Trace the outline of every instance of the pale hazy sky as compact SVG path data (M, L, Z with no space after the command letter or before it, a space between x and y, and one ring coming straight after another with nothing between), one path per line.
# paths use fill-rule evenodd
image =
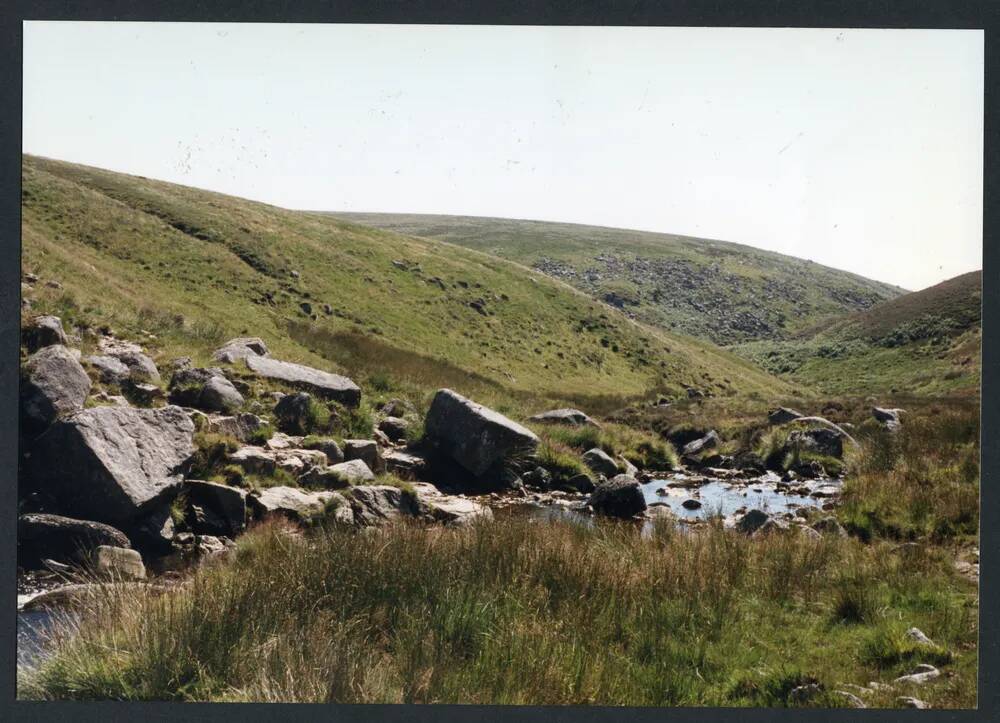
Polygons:
M33 22L24 24L24 151L304 209L469 214L588 223L725 239L783 252L916 290L982 265L983 32L979 31L504 27Z

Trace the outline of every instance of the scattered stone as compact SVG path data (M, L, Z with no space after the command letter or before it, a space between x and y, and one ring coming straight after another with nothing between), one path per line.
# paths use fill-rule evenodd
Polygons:
M596 473L610 478L620 474L620 469L617 463L605 452L601 449L596 447L585 452L582 456L582 461L592 470Z
M109 384L122 385L128 381L130 377L130 371L128 367L116 358L109 355L94 355L82 359L86 362L98 372L98 377L102 383Z
M102 545L96 548L93 554L93 564L96 572L102 576L118 579L144 579L146 574L141 555L135 550L127 548Z
M206 422L208 431L232 437L244 443L249 442L260 431L267 428L268 424L266 420L254 414L248 413L241 413L233 416L219 416L215 415L206 417Z
M175 372L190 369L194 366L191 357L186 356L184 357L180 357L173 359L170 363L171 369Z
M228 462L238 465L247 473L268 476L272 476L277 468L277 461L274 455L259 447L248 446L241 448L229 455Z
M306 492L292 487L282 486L277 486L262 490L258 496L247 496L247 503L257 518L264 518L275 515L283 516L294 521L302 522L323 511L325 505L333 493L328 491Z
M350 485L362 484L367 482L371 482L375 480L375 476L369 467L362 460L354 459L333 465L329 469L342 478Z
M897 431L901 426L901 420L900 415L906 411L899 408L886 409L886 408L873 407L871 411L873 417L887 429L891 431Z
M474 402L449 389L441 389L436 394L426 417L425 430L427 440L441 453L446 455L477 477L481 477L514 458L533 455L539 443L538 437L531 431L495 411Z
M18 516L17 540L19 565L32 566L47 558L62 561L78 561L81 553L86 553L99 546L130 547L128 537L120 530L102 523L42 513L29 513Z
M896 702L902 706L907 708L922 709L928 709L929 705L925 702L919 699L913 697L903 696L896 697Z
M182 479L184 466L195 451L193 441L194 423L180 407L168 406L156 409L144 409L103 406L77 412L56 423L35 442L29 460L31 475L38 485L47 490L67 509L73 509L88 518L110 523L136 518L153 504L176 491Z
M52 315L35 316L21 331L21 339L29 353L33 353L45 347L55 345L67 345L68 343L60 318Z
M265 342L257 337L242 337L229 340L226 344L215 351L213 355L213 360L218 362L231 364L251 356L267 356L269 352Z
M743 515L736 524L736 529L741 532L748 534L752 534L765 525L771 518L768 514L758 509L752 509Z
M940 671L933 666L926 664L919 664L911 674L901 676L895 679L893 683L906 683L918 685L924 684L940 676Z
M304 448L323 452L326 458L328 464L337 464L346 460L344 453L336 442L336 441L330 438L306 438L302 443Z
M569 408L564 408L544 412L531 416L528 421L546 424L561 424L573 426L589 426L597 428L601 426L581 410Z
M787 446L813 452L832 457L839 458L843 457L843 444L844 434L832 429L825 428L791 432L788 438Z
M384 433L393 442L397 442L405 441L409 424L406 420L398 417L388 416L379 422L378 429Z
M345 377L298 364L276 360L268 357L251 355L244 358L244 362L249 370L265 378L276 380L307 389L316 394L338 402L348 407L356 407L360 404L361 390L353 381Z
M68 348L59 344L44 347L30 357L24 367L25 374L21 389L21 407L28 422L38 428L52 424L59 417L82 409L92 385L89 376Z
M349 440L344 440L344 459L348 461L357 459L362 461L372 470L378 471L382 465L380 463L380 456L377 443L373 440L364 440L353 439Z
M692 457L710 449L714 449L720 442L719 434L714 430L711 430L703 437L688 443L683 448L683 456Z
M780 407L772 410L768 414L768 422L772 425L782 425L804 416L796 410L784 407Z
M770 517L751 534L754 536L765 536L769 534L784 532L789 530L789 524L786 520Z
M622 518L630 518L646 510L647 506L641 489L637 480L626 475L621 474L609 480L597 483L589 499L588 504L594 511L605 515Z
M129 350L123 350L116 353L109 352L110 355L115 357L129 369L129 377L133 382L159 384L161 380L158 370L152 359L141 351Z
M243 405L245 400L232 383L223 376L214 376L205 384L200 397L200 404L203 409L220 412L232 412L238 409Z
M203 523L195 532L199 533L233 537L242 532L246 524L247 507L246 500L247 495L244 490L213 482L197 480L186 480L184 484L189 503L201 506L215 514L218 523L207 525Z
M421 478L426 471L427 464L424 458L416 454L399 450L387 450L381 456L387 471L403 478Z
M379 410L385 415L391 417L403 417L406 413L414 411L409 403L402 399L394 398L382 405Z
M702 508L702 503L698 500L693 498L689 498L682 502L682 507L689 510L696 510Z
M587 494L592 493L595 488L594 480L588 475L584 473L581 473L574 476L567 481L566 485L580 493Z
M921 630L915 627L912 627L906 631L905 636L910 640L919 644L933 646L934 644Z

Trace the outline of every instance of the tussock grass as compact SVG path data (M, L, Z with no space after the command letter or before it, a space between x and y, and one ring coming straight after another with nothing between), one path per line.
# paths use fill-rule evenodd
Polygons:
M702 534L685 534L662 522L646 537L630 525L610 524L593 528L506 516L467 529L396 525L370 534L324 526L302 535L279 523L263 524L240 539L232 561L196 571L188 584L160 596L137 587L93 598L75 636L61 636L54 656L35 671L21 671L20 696L30 698L177 700L506 703L519 704L788 705L793 683L817 680L828 689L842 681L865 683L901 672L911 657L873 654L900 619L921 627L938 643L959 652L955 667L963 686L929 687L921 693L937 705L970 705L974 700L974 609L954 606L954 597L971 595L969 583L955 577L943 556L903 557L853 539L770 536L750 539L714 524ZM842 588L841 570L851 570L855 581L874 588L886 605L869 620L849 626L829 622Z
M672 445L651 432L613 423L606 423L599 429L588 426L538 424L531 427L545 443L539 453L557 468L576 467L569 459L575 452L578 462L580 453L596 447L601 449L613 457L622 456L641 469L667 471L679 467L679 459Z

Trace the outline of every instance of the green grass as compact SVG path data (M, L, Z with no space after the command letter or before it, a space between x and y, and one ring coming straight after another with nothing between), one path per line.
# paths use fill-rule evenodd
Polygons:
M902 289L807 261L739 244L667 234L562 223L479 217L401 214L337 213L336 217L413 236L435 239L482 251L529 266L540 266L564 281L600 300L613 293L635 317L660 328L685 333L721 344L757 339L779 339L816 324L827 316L854 312L903 293ZM739 315L750 316L762 324L760 328L744 324ZM599 272L599 280L593 280L583 272L594 268ZM611 257L616 263L609 264L602 260Z
M749 705L786 706L792 685L816 680L829 692L844 682L888 681L924 657L893 646L900 621L919 627L954 655L926 657L955 675L922 688L919 696L940 708L975 704L975 587L955 576L946 557L903 558L882 545L829 537L818 540L779 536L750 539L716 526L699 535L682 534L663 524L648 538L626 524L585 528L565 523L536 524L522 518L506 518L468 530L398 525L373 535L332 527L291 538L280 525L264 525L240 539L234 561L195 572L191 585L157 596L132 588L95 598L77 636L58 645L55 656L34 673L21 672L21 697L74 699L493 703L514 704ZM847 570L878 599L869 617L849 624L831 621L844 584L837 572Z
M619 406L626 400L669 390L680 396L686 384L719 394L769 393L793 388L720 349L636 323L566 286L509 262L455 246L358 226L321 214L289 211L218 194L25 155L22 167L23 268L64 286L58 291L40 283L29 293L34 313L53 311L83 331L85 350L101 327L148 344L159 362L183 355L205 365L213 348L233 335L263 336L277 357L376 381L376 391L393 382L406 391L425 393L446 384L485 401L508 399L520 408L540 403L589 402L588 408ZM486 300L486 316L468 305L479 298ZM300 304L310 303L315 319L304 315Z

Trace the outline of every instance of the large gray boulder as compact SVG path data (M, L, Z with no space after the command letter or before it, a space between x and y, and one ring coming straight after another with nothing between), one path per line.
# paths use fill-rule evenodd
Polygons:
M599 482L596 486L587 503L595 512L609 516L624 518L630 518L645 511L647 506L641 487L636 479L627 475L621 474L609 480Z
M249 413L242 413L230 416L224 416L212 415L207 417L207 429L212 432L229 436L244 442L248 442L259 432L267 427L267 421L257 415Z
M812 452L832 457L840 458L843 454L843 442L846 436L833 429L827 428L793 431L789 436L787 443L789 447Z
M276 360L268 357L250 355L243 358L249 370L262 377L286 383L304 389L340 403L348 407L356 407L360 404L361 390L353 381L346 377L298 364Z
M546 424L562 424L574 426L590 426L598 428L600 425L582 411L571 408L564 408L548 411L537 414L530 417L529 421Z
M582 456L583 463L597 474L601 474L607 477L613 477L621 471L618 464L605 452L601 449L596 447L585 452Z
M265 342L257 337L242 337L229 340L225 345L215 351L213 355L214 361L230 364L250 356L267 356L269 352Z
M219 367L209 368L189 368L176 371L171 378L168 398L171 403L215 412L232 413L244 404L244 399Z
M335 474L339 476L349 484L354 485L370 482L375 480L375 475L367 465L362 461L358 459L354 459L329 466L329 469Z
M54 514L31 513L18 516L17 537L19 564L31 567L46 558L64 562L79 561L81 556L101 545L120 547L130 547L129 540L123 532L109 525L92 521L75 519Z
M91 380L75 356L66 346L52 345L43 348L31 356L25 364L21 395L22 410L29 423L39 428L49 425L59 417L82 409L92 385Z
M352 488L350 502L355 522L360 526L374 526L405 517L420 517L424 511L417 495L394 486L384 485L365 485Z
M67 344L67 338L59 317L48 315L33 317L22 330L22 342L29 351L33 353L46 346Z
M113 354L119 361L129 368L129 376L132 381L139 382L147 382L155 384L159 384L161 380L157 367L151 358L141 351L128 350L124 350L117 353Z
M435 396L425 420L425 437L440 452L448 456L466 470L479 477L496 468L514 457L533 455L539 443L538 437L528 429L499 413L474 402L449 389L440 389Z
M29 465L34 481L51 494L66 509L71 509L90 519L111 523L134 519L160 501L176 492L183 478L183 468L196 449L193 442L194 423L180 407L168 406L156 409L123 408L105 406L80 411L56 423L36 441L31 451Z
M385 451L381 456L387 471L403 478L419 478L425 474L427 467L427 462L423 457L417 454L400 450L391 449Z
M202 409L219 412L230 413L239 409L244 403L244 398L230 381L223 376L214 376L207 382L201 392L200 403Z

